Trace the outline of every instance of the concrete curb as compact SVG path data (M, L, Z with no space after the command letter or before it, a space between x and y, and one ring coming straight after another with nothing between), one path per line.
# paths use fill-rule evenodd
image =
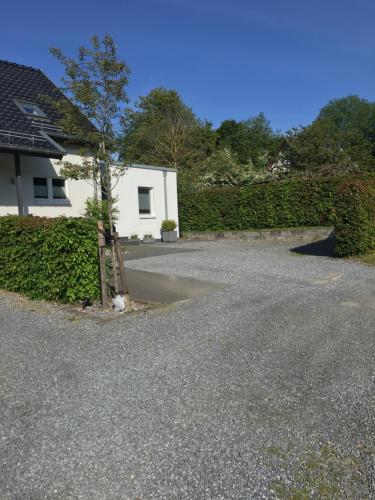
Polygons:
M215 232L189 232L183 233L181 240L184 241L212 241L225 239L228 240L248 240L279 241L310 241L324 239L333 236L334 231L334 227L306 227L304 228L272 229L249 231L237 231L223 232L219 231Z

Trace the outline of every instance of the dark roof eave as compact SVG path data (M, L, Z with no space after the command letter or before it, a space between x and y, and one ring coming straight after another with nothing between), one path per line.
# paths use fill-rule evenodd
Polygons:
M56 151L40 149L36 148L32 148L25 146L16 146L0 144L0 152L4 152L24 155L25 156L33 156L57 159L61 160L65 153Z
M95 141L91 141L87 138L80 138L74 135L48 131L48 135L53 138L59 139L64 143L82 145L90 147L97 145Z

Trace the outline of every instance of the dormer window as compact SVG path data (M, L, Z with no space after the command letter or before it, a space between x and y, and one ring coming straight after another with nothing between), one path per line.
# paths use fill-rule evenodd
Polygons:
M44 118L46 118L46 114L41 110L39 106L35 104L30 102L20 101L15 101L16 105L26 114L30 116Z

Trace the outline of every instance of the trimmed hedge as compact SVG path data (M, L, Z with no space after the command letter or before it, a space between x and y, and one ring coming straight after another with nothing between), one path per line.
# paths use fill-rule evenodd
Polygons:
M29 216L12 216L0 217L0 288L22 293L34 299L54 300L71 303L86 297L96 299L100 296L97 236L96 225L84 218L48 218Z
M314 226L332 225L335 217L335 197L339 180L328 180L324 179L306 180L294 179L270 183L256 184L242 188L213 189L182 194L179 201L179 210L180 226L182 231L204 231L261 229L283 227Z
M363 254L375 249L375 179L354 179L349 181L344 182L339 186L336 201L335 236L335 249L338 256L347 256Z
M335 225L338 239L337 253L342 256L362 253L372 247L372 229L374 222L371 216L369 207L374 198L372 189L364 197L362 188L361 196L352 185L357 182L370 187L375 181L375 177L371 175L356 178L339 176L335 177L322 177L310 179L289 179L271 183L255 184L247 187L205 190L194 192L182 192L179 196L179 215L181 232L196 231L227 231L291 227L316 226L326 226Z

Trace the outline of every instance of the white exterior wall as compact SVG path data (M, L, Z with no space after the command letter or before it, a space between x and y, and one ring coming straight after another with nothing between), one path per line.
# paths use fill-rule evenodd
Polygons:
M82 181L66 180L67 200L51 200L34 199L33 194L33 177L42 177L53 178L59 177L59 161L54 159L20 155L22 182L23 199L26 213L38 216L55 217L63 215L73 217L82 216L84 213L86 199L93 196L94 190L92 183ZM15 181L15 175L14 154L0 153L0 215L14 214L18 214L17 195ZM81 160L79 155L74 154L74 149L70 153L64 156L64 160L79 164Z
M160 239L161 235L160 231L162 222L166 218L175 220L178 228L177 185L177 174L175 170L165 168L140 165L132 165L127 168L114 189L114 195L118 199L119 219L116 225L120 237L129 237L135 233L142 239L145 234L152 234L155 239ZM26 156L20 156L23 198L26 214L50 217L65 216L76 217L84 215L86 199L94 195L94 189L92 183L83 180L75 181L70 179L65 181L67 200L53 200L33 199L33 177L41 177L54 178L59 177L59 160L38 157ZM10 214L18 214L17 196L15 180L14 154L0 153L0 216ZM139 214L138 195L138 187L144 187L151 188L151 215ZM64 160L79 164L81 158L72 151L64 156Z
M175 170L149 166L139 165L133 165L128 167L126 171L120 179L114 190L114 195L118 198L117 206L119 210L119 218L116 227L120 237L129 237L135 233L142 239L145 234L152 234L154 238L160 239L161 235L161 224L166 218L175 220L178 228L177 182L177 174ZM138 187L142 187L151 188L151 215L139 214L138 195ZM166 212L165 199L164 176L166 174L167 208Z

